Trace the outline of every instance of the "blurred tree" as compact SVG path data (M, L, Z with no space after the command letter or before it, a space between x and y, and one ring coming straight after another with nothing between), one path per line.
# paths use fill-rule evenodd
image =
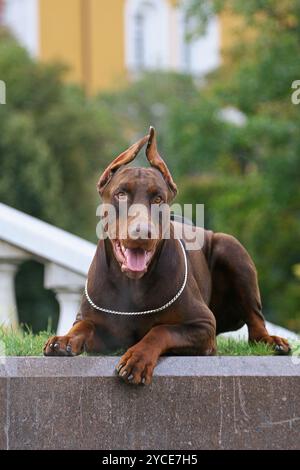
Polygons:
M198 25L193 34L201 33L209 16L216 13L222 13L239 15L244 18L236 32L236 40L230 50L224 51L226 59L222 67L211 76L207 87L201 92L210 99L218 100L220 108L234 107L243 112L247 118L244 126L227 123L213 129L216 146L215 152L204 155L200 147L196 155L201 162L211 161L210 178L200 177L191 189L187 183L182 199L191 198L196 202L198 197L205 203L213 229L226 231L235 235L245 244L255 259L258 268L265 308L268 317L300 331L300 291L292 267L300 258L299 240L300 236L300 194L299 179L300 157L300 117L299 108L291 103L292 81L299 79L300 67L299 45L300 41L300 3L296 0L285 0L281 2L254 0L248 3L241 0L190 0L187 5L187 14L198 17ZM190 141L199 142L206 138L201 125L190 125L197 122L196 116L186 110L187 120L180 114L175 114L172 127L176 130L173 140L180 153L185 141L185 127L190 131ZM253 34L242 34L247 27ZM203 96L199 96L199 103L203 102Z
M168 129L170 112L174 105L182 108L184 104L188 107L192 107L198 96L198 89L191 76L173 72L166 72L154 71L141 73L139 79L131 83L119 91L115 92L101 94L98 98L100 107L103 106L108 107L114 115L114 119L119 122L120 129L124 132L128 140L133 141L148 132L150 124L158 129L158 137L160 150L163 155L169 150L169 133ZM175 156L169 154L168 157L171 168L176 172L177 162ZM136 161L139 162L143 157L143 151Z
M101 106L92 98L88 98L80 87L66 85L62 79L64 68L59 64L48 65L36 62L27 53L8 33L3 30L0 34L0 78L6 81L7 104L0 107L0 201L91 240L96 241L95 228L96 224L95 211L98 200L96 189L96 182L103 168L119 150L128 144L122 136L122 129L117 128L113 115L105 105ZM20 317L21 321L28 323L36 331L47 327L49 312L53 310L52 326L57 323L57 304L50 293L42 290L42 267L36 263L29 263L20 269L17 278L17 297Z
M0 107L0 130L1 134L0 149L0 198L3 202L79 235L95 240L95 207L97 202L96 181L106 163L127 143L113 120L113 115L105 105L101 106L92 98L88 98L80 87L66 85L62 79L64 68L59 64L47 65L35 61L7 33L2 32L0 39L0 77L5 80L7 92L7 104Z

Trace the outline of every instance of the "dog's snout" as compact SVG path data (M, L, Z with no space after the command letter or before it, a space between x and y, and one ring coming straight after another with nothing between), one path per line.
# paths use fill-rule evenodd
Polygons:
M129 228L129 234L130 238L137 239L148 239L152 237L154 233L154 229L151 223L147 222L134 222Z

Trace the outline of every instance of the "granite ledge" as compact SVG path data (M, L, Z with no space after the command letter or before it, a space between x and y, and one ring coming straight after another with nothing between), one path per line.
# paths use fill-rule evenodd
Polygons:
M219 356L212 357L179 356L161 357L155 371L154 376L177 377L214 377L269 376L277 377L294 376L300 377L300 359L293 356ZM0 377L110 377L114 376L114 369L120 357L112 356L79 356L74 358L56 357L20 357L10 356L8 357L0 357Z

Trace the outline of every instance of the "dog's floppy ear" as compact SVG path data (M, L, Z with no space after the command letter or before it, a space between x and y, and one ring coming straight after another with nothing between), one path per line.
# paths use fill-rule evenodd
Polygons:
M134 144L129 147L126 151L122 152L119 156L115 158L112 162L105 170L101 176L97 184L97 188L101 196L104 189L111 179L114 173L123 165L133 161L141 149L147 142L149 138L149 135L145 136Z
M163 176L173 194L173 197L175 197L177 193L177 187L165 162L159 154L157 149L156 134L154 127L151 126L149 130L149 137L148 144L146 148L146 155L148 160L151 165L159 170Z

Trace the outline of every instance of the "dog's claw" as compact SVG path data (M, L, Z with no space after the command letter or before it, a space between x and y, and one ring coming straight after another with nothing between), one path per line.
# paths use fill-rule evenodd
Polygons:
M76 336L66 335L64 336L56 336L49 338L44 347L43 351L45 356L67 356L72 357L81 353L84 349L84 342L80 342Z
M123 377L125 377L127 374L127 370L124 370L121 375Z
M286 354L284 347L281 345L276 345L275 348L275 352L276 350L277 354ZM288 352L290 351L290 347L288 351Z
M116 370L119 374L119 372L125 364L123 363L119 364L116 368Z
M291 350L290 346L288 345L286 345L286 347L282 345L276 345L275 348L276 353L279 355L286 355L290 354Z
M134 378L133 374L130 374L128 377L129 382L130 381Z

